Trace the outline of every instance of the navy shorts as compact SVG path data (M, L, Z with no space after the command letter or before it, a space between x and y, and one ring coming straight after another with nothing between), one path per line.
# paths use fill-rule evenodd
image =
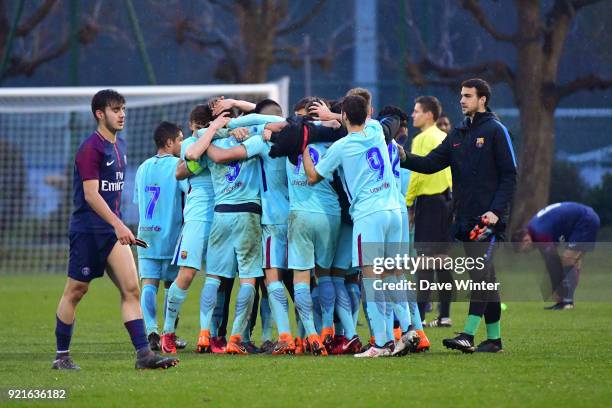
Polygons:
M567 240L568 244L568 248L583 252L589 252L594 250L595 244L600 226L600 219L596 212L589 207L586 212L576 223L573 230Z
M114 232L106 233L93 233L69 232L70 245L68 275L72 279L83 282L89 282L92 280L103 276L107 263L107 259L117 240L116 236Z

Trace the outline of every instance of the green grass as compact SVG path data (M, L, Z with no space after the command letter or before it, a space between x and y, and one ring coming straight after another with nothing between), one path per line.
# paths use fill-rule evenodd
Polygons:
M508 302L508 310L504 313L502 331L506 353L495 355L465 355L443 349L441 339L460 329L466 310L466 303L453 304L452 313L456 326L450 329L429 329L428 334L433 346L429 353L400 358L359 360L349 356L318 358L307 356L288 357L198 355L192 352L198 329L197 303L201 280L196 281L183 309L179 334L190 342L187 351L180 353L181 366L165 371L137 371L133 369L134 354L120 318L118 293L107 278L95 280L89 293L80 305L71 352L82 370L78 372L58 372L50 369L54 351L54 311L66 278L58 275L1 275L0 280L0 314L4 352L0 371L1 405L53 407L54 402L7 402L7 388L67 388L69 397L58 406L187 406L282 407L339 406L363 407L496 406L609 406L612 399L612 371L610 367L612 328L612 302L578 303L576 310L564 312L549 312L542 310L542 302ZM482 340L485 331L482 326L476 341ZM365 338L365 326L360 326L361 335Z

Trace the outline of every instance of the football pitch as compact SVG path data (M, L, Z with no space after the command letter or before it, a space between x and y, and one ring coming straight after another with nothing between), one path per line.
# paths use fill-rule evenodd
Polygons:
M4 275L0 277L0 311L3 343L0 406L133 406L334 407L396 407L519 406L523 407L564 406L610 406L612 399L612 378L610 360L612 349L611 302L578 302L575 310L558 312L543 311L544 302L510 302L503 315L502 330L505 352L494 355L466 355L442 348L441 340L461 330L467 303L455 303L452 307L453 328L427 329L432 344L431 352L400 358L358 359L348 356L315 357L307 356L249 356L199 355L193 352L199 327L198 302L202 279L197 279L182 310L178 335L189 341L188 348L179 353L180 366L166 371L137 371L133 368L134 352L120 317L118 293L108 278L95 280L78 310L71 352L81 372L59 372L50 369L55 349L54 312L65 281L64 275ZM8 389L67 389L66 399L60 401L8 400ZM362 314L359 330L363 340L368 338ZM483 340L485 327L482 323L476 342ZM259 326L253 338L259 343Z

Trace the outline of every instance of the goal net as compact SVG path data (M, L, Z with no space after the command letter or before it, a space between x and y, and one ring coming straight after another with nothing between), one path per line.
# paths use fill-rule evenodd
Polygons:
M188 116L194 105L205 102L209 97L217 95L256 102L268 98L278 101L287 113L289 78L284 78L277 82L261 84L184 86L74 87L50 88L0 88L0 273L23 273L62 272L66 270L68 255L68 224L72 209L72 181L75 152L80 144L96 127L90 106L92 97L99 89L114 88L126 97L127 116L125 129L119 134L126 140L128 148L128 167L124 189L122 208L124 222L134 230L138 220L137 208L132 202L135 175L138 165L156 153L152 130L163 120L179 123L187 130Z

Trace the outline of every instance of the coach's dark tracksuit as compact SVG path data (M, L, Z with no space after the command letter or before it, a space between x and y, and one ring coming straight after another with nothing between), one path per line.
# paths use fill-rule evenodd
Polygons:
M496 239L502 239L515 189L517 172L515 155L509 133L493 112L475 113L473 120L467 118L450 133L439 146L423 157L408 153L401 166L420 173L431 174L450 166L452 174L453 188L453 202L455 218L454 227L454 234L457 239L465 242L469 241L469 232L475 225L481 215L488 211L495 213L500 218L496 227ZM472 300L488 300L496 303L487 309L487 303L470 303L470 314L482 316L484 312L486 321L499 321L499 298L497 293L472 293ZM494 281L494 269L491 265L483 271L472 270L470 274L473 280L478 281L483 280ZM468 256L477 257L484 255L482 245L466 244L465 249Z

